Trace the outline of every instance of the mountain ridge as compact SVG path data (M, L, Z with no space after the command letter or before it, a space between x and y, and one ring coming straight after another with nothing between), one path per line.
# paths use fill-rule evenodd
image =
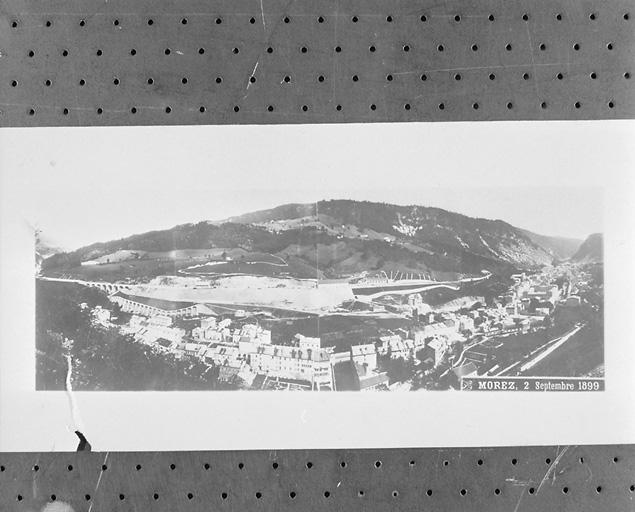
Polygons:
M568 237L550 236L536 233L526 229L518 228L536 243L551 251L554 256L559 259L564 260L571 258L579 248L583 241L582 239Z
M462 274L479 272L484 269L507 275L518 269L529 269L551 264L561 256L556 251L558 243L550 237L534 234L503 221L472 217L438 208L414 205L406 206L375 202L339 199L307 203L290 203L221 220L182 224L169 229L152 231L106 242L95 243L45 260L47 268L73 268L85 261L123 250L131 250L155 253L178 250L204 250L214 248L238 249L242 251L274 254L297 262L299 266L318 268L324 276L340 276L368 270L392 270Z
M275 222L285 218L289 219L313 216L333 221L339 220L344 224L351 224L389 235L409 235L415 238L418 231L426 229L430 231L431 226L413 226L408 223L413 214L421 221L421 216L437 220L435 227L450 229L449 224L460 222L469 224L477 232L481 229L489 230L493 228L501 232L514 233L520 238L524 235L530 242L541 248L553 259L566 259L574 253L582 241L536 234L528 230L516 227L500 219L490 219L470 216L436 207L427 207L416 205L400 205L367 201L357 201L341 199L302 204L298 203L285 204L271 209L261 210L238 216L231 217L225 220L238 223L245 222L263 224ZM377 214L377 208L390 210L396 212L398 225L393 224L394 219L390 218L386 223L377 220L381 219L386 220L385 215ZM486 254L492 251L487 241L481 238L481 249L486 248L479 254ZM458 243L464 246L463 238L457 237ZM349 211L342 215L342 208L348 208ZM468 230L463 230L463 236L469 236ZM362 212L369 209L375 212Z
M217 223L227 222L242 223L260 223L272 220L280 220L286 218L291 218L288 213L295 212L297 217L315 215L319 214L319 204L324 203L346 201L362 203L379 204L397 208L424 208L430 210L476 220L494 222L501 222L513 226L543 248L548 249L556 258L564 260L570 258L579 248L584 240L578 238L546 235L536 233L530 230L514 226L501 219L490 219L483 217L471 217L467 215L437 207L424 207L417 205L398 205L391 203L374 203L370 201L357 201L337 199L335 200L323 200L316 203L290 203L277 206L273 208L258 210L244 214L230 217L220 221L213 221Z
M598 263L603 261L603 235L600 233L593 233L587 237L576 252L572 257L572 260L579 262L592 263Z

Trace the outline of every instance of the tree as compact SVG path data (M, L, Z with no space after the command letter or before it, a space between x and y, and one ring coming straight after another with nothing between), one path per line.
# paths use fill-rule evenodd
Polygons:
M397 382L402 382L413 377L414 373L414 361L411 357L407 360L400 357L384 360L383 368L387 373L390 384Z
M109 304L107 297L100 291L75 285L68 285L50 282L38 282L36 294L37 319L36 324L36 389L64 389L67 370L67 356L71 355L73 388L80 390L182 390L216 389L218 372L198 360L182 360L173 355L159 352L152 347L137 342L130 336L123 336L116 327L105 327L93 325L90 310L99 302ZM85 302L90 307L83 309L78 305Z

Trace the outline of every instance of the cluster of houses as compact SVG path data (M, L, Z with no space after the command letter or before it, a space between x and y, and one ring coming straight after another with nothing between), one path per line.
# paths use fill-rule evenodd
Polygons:
M564 284L560 286L554 284L558 275L547 272L529 275L519 274L512 276L514 283L506 294L498 297L491 306L485 306L485 299L476 296L468 308L466 304L458 303L455 311L444 309L435 312L418 294L408 296L408 306L412 315L418 319L420 327L414 332L400 330L395 334L380 338L381 344L378 348L378 352L393 357L410 358L416 355L418 359L424 363L424 368L434 368L439 366L451 352L452 347L458 343L464 346L472 340L504 334L525 333L536 327L543 326L545 318L552 314L557 304L567 307L580 306L580 297L573 294L569 282L565 280Z
M158 315L147 317L137 315L133 315L128 324L121 329L124 334L130 334L134 335L136 341L142 342L149 345L156 345L159 350L168 352L176 348L183 340L186 334L186 330L172 325L173 320L172 317L165 315Z
M321 339L297 334L287 345L272 343L271 331L251 323L235 322L240 317L220 319L207 306L139 297L118 291L109 298L123 310L132 315L128 323L121 328L122 332L133 335L136 340L177 356L194 358L219 368L219 378L229 381L238 377L245 387L261 386L263 378L299 384L314 390L336 390L338 386L335 367L341 364L352 374L353 388L360 390L388 389L388 375L378 366L378 357L386 359L415 359L426 369L434 369L446 361L456 344L467 344L478 335L487 336L511 332L525 332L551 314L556 304L579 305L579 297L569 294L568 285L560 288L554 285L552 276L541 274L531 275L519 274L514 276L514 284L506 294L499 297L493 306L485 307L485 299L478 297L469 308L462 306L453 311L433 311L417 293L408 297L408 306L418 319L417 327L411 330L399 329L371 343L353 345L346 351L336 352L334 347L323 347ZM196 327L185 329L177 318L189 318L197 323ZM97 314L103 323L107 312L100 309Z
M271 331L254 324L249 324L233 327L232 320L228 318L218 321L215 315L203 316L199 325L193 328L190 334L185 328L174 325L175 318L199 316L196 304L177 304L142 298L138 301L134 296L117 293L110 298L125 311L132 314L128 323L121 327L122 333L132 335L136 341L147 344L158 350L181 357L192 357L220 368L219 379L230 380L237 376L248 386L254 382L257 375L264 375L270 379L309 383L312 390L335 390L333 366L337 361L348 360L358 368L358 380L363 388L371 388L387 381L386 375L377 372L377 354L374 345L354 346L347 353L335 354L332 347L322 347L320 339L297 334L289 345L279 345L272 343Z
M502 297L505 306L510 314L529 313L546 316L551 313L560 299L562 292L560 288L553 283L550 274L546 273L531 275L524 274L519 274L513 275L514 283L509 292Z
M317 390L337 390L334 366L343 363L351 371L355 389L364 391L388 388L388 376L378 366L378 356L409 359L422 354L431 368L440 364L453 342L465 341L474 328L474 317L479 315L475 311L472 316L466 317L452 313L435 316L432 312L427 317L430 322L413 332L400 329L392 335L380 337L378 342L354 345L344 352L336 352L334 347L323 347L320 338L296 334L289 344L281 345L272 342L271 331L250 323L233 327L230 317L219 321L215 316L204 316L189 334L184 328L173 325L174 317L163 314L148 317L134 314L122 329L123 333L133 335L136 340L181 357L191 357L220 368L220 379L230 380L236 376L248 386L261 381L255 378L261 374L270 379L309 383L309 388Z

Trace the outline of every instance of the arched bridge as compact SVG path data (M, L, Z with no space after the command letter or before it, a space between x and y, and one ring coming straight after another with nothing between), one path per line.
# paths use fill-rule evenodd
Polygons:
M115 293L119 291L131 292L135 290L135 285L115 283L87 281L76 279L57 278L49 277L39 277L39 279L47 281L70 283L77 284L93 288L97 288L109 294Z

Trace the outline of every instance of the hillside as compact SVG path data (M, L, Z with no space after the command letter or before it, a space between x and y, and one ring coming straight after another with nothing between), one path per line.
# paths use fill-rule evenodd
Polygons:
M310 204L292 203L279 206L272 209L264 210L243 214L239 216L231 217L218 222L221 223L239 223L243 224L256 223L260 223L278 220L292 219L316 215L316 204Z
M63 249L59 247L56 243L52 241L39 230L35 230L35 253L36 267L39 268L45 259L57 253L63 252Z
M436 208L416 206L402 206L364 201L332 200L310 205L291 205L231 218L233 222L255 222L271 230L280 231L297 228L299 224L315 226L332 234L346 238L365 237L372 239L390 239L412 244L424 251L428 249L436 253L438 249L463 251L486 258L503 261L523 267L529 267L551 263L555 256L550 249L534 241L521 230L502 221L474 218Z
M362 201L334 200L310 204L290 204L214 222L207 221L177 226L171 229L144 233L113 241L91 245L69 253L56 254L44 261L43 270L50 273L77 273L94 278L137 278L176 272L193 264L228 257L232 260L249 258L250 253L273 255L287 262L287 267L279 267L276 275L292 275L296 277L345 277L365 271L425 272L438 277L477 273L485 269L500 275L508 275L518 269L529 269L549 264L563 254L551 237L532 235L503 221L474 218L436 208L417 206L403 206ZM80 264L90 260L100 263L89 270ZM131 253L130 261L122 260L121 255Z
M560 237L553 237L537 234L527 230L520 230L534 242L550 252L556 259L565 260L571 258L579 248L583 241L579 239Z
M581 245L576 253L572 257L573 261L588 263L598 263L603 261L603 237L601 233L596 233L588 236L586 240Z

